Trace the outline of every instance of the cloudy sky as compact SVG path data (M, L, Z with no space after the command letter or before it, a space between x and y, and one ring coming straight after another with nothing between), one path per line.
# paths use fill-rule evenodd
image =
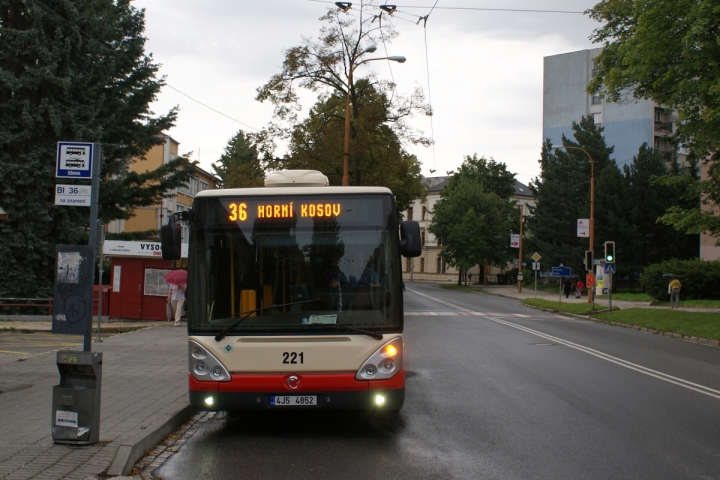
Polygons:
M376 61L357 68L355 77L372 72L383 78L395 78L399 94L407 94L420 85L431 101L435 116L416 118L412 125L435 139L434 147L406 147L421 160L424 175L440 175L457 168L465 155L477 154L503 162L525 185L540 172L537 163L542 140L543 57L595 47L587 38L598 25L581 13L544 13L537 10L581 12L595 5L595 0L397 0L393 23L399 37L387 45L387 55L402 55L408 59L403 65ZM250 132L263 127L271 120L272 105L255 101L256 89L281 70L284 50L300 44L301 36L316 38L322 25L318 19L333 2L313 0L207 0L135 0L134 7L146 9L146 49L162 67L167 84L152 109L159 114L176 105L180 107L178 124L168 133L179 142L182 154L191 151L206 171L220 157L228 141L240 129ZM305 96L304 113L313 104L313 97ZM350 14L356 15L361 3L356 0ZM417 19L429 14L425 28ZM386 56L382 44L374 56ZM498 11L493 9L533 10L527 11Z

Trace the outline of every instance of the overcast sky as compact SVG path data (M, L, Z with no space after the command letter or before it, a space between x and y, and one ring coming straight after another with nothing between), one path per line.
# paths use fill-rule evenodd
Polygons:
M404 64L372 62L357 69L355 77L374 72L381 78L395 78L399 94L408 94L419 85L430 98L434 112L432 126L429 117L416 118L412 125L435 139L435 147L406 146L422 162L424 176L441 175L460 166L464 155L476 153L503 163L525 184L540 173L537 161L542 142L543 57L595 47L587 38L598 25L585 15L572 13L511 12L479 9L551 10L581 12L595 5L595 0L438 0L434 11L435 0L396 0L397 12L392 23L400 35L386 47L388 55L402 55L408 59ZM272 105L255 101L256 89L281 70L285 49L299 45L302 36L316 38L323 23L318 20L334 2L311 0L206 0L135 0L134 7L146 9L146 51L159 63L168 83L151 109L159 115L177 104L180 108L177 125L167 133L180 142L180 153L192 152L206 171L220 157L229 139L240 129L250 132L263 127L271 120ZM313 97L306 96L303 113L313 104ZM375 56L384 56L384 46L379 45ZM429 14L426 27L417 18ZM356 1L351 12L356 15L361 3Z

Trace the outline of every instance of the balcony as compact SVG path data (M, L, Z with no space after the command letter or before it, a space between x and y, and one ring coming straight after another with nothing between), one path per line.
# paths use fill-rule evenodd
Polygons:
M656 132L671 133L672 133L673 129L673 125L672 122L668 122L658 121L656 120L654 123L654 128Z

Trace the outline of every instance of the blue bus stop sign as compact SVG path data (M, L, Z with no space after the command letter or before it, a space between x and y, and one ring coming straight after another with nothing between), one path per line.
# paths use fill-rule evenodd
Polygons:
M93 143L71 142L58 142L57 147L56 172L56 178L71 178L92 179Z

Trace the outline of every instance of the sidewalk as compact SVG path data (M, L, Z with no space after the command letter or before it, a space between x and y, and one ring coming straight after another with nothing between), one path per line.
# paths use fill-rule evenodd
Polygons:
M129 331L123 334L106 337L100 344L93 341L92 351L103 352L102 387L99 442L93 445L78 446L53 443L51 431L52 389L60 381L54 353L41 354L0 366L0 479L92 479L107 475L127 475L145 452L178 427L194 413L187 401L187 334L185 328L174 327L169 322L112 322L101 323L101 331ZM30 331L50 331L50 322L2 322L1 326Z

